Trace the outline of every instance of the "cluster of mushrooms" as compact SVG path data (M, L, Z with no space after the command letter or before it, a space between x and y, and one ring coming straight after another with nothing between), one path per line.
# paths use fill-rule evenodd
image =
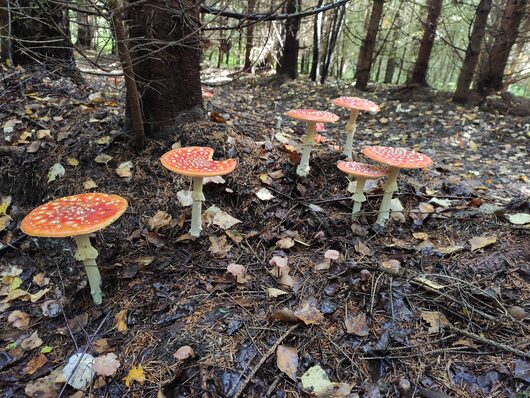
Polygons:
M74 237L77 247L74 259L83 262L88 278L92 297L95 304L102 304L101 278L96 260L99 253L91 244L89 235L113 224L126 210L129 204L126 199L117 195L101 193L82 193L53 200L34 209L22 221L21 230L29 236L54 238ZM364 195L365 180L387 177L387 181L384 185L384 194L379 213L377 223L383 226L389 217L392 195L397 189L397 176L400 168L427 168L433 161L423 154L400 148L376 146L362 148L362 153L367 157L385 166L379 166L352 161L353 134L356 127L356 119L359 111L377 112L380 108L374 103L360 98L342 97L332 101L336 105L350 109L350 118L346 127L347 135L344 151L347 160L338 162L337 166L340 170L357 179L356 192L353 196L353 217L357 216L366 197ZM192 196L193 202L190 235L197 237L201 235L201 205L205 199L202 190L204 178L226 175L236 169L237 163L236 159L213 160L214 149L207 147L185 147L173 149L163 155L160 159L163 166L174 173L191 177L193 189ZM309 159L316 132L323 129L322 123L336 122L340 117L330 112L305 109L288 111L287 116L308 122L308 130L305 138L301 161L297 169L297 175L305 176L309 174Z

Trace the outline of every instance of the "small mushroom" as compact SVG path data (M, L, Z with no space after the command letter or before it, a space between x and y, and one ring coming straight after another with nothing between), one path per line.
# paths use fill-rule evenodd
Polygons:
M273 258L268 262L274 267L270 272L272 276L276 278L280 284L292 287L294 286L294 280L289 274L290 269L288 265L288 257L273 256Z
M317 123L323 123L336 122L339 118L338 116L330 112L308 109L295 109L297 110L292 110L286 113L287 116L299 120L306 121L308 125L307 133L304 139L304 145L301 160L296 172L298 175L303 177L308 175L310 170L309 163L311 150L314 143L314 137L317 130Z
M364 194L364 189L366 180L380 178L388 175L389 171L387 168L379 167L364 163L348 161L339 161L336 166L342 171L351 176L356 178L356 191L352 197L353 201L352 218L355 219L360 211L363 203L367 200Z
M212 160L214 150L209 147L184 147L171 150L163 155L160 159L163 166L175 173L192 177L193 187L192 197L193 201L192 210L192 219L191 223L190 234L195 237L199 237L202 229L201 224L201 208L202 202L205 198L202 192L203 178L225 175L233 171L238 163L235 159L230 159L219 161Z
M101 276L96 261L99 252L91 244L89 235L108 226L118 219L125 211L128 205L127 200L119 196L100 193L86 193L61 198L47 203L38 207L29 213L23 220L21 224L21 231L31 236L52 238L69 237L74 237L77 247L75 259L83 262L88 278L92 296L95 304L101 304L102 300L101 285Z
M343 153L348 159L352 159L353 136L356 129L356 121L359 111L365 111L373 113L380 111L380 107L375 103L371 101L356 97L339 97L332 101L334 105L346 108L350 110L350 117L346 127L347 135Z
M232 275L236 278L236 282L240 284L244 284L248 282L252 279L248 274L247 276L247 271L245 267L243 265L235 263L232 263L227 266L227 272Z
M389 167L389 173L387 182L383 185L384 193L377 220L377 224L384 226L390 215L390 209L393 193L398 190L397 177L401 168L425 168L429 166L433 163L431 158L421 153L402 148L379 146L371 146L362 149L362 153L367 157L377 162Z

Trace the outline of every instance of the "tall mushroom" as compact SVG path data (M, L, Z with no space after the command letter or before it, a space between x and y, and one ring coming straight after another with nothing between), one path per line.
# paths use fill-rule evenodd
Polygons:
M390 215L390 206L393 193L398 190L397 181L397 177L400 169L405 168L426 168L432 164L432 159L421 153L402 148L379 146L371 146L362 149L362 153L367 157L377 162L385 165L389 167L389 174L387 182L383 185L384 193L377 220L377 224L384 226Z
M352 197L353 201L352 218L356 218L361 209L363 201L366 201L366 197L364 194L364 188L366 180L380 178L388 175L389 171L387 168L372 165L364 163L348 161L338 161L337 166L340 170L349 175L356 178L356 191Z
M214 150L209 147L184 147L171 150L163 155L160 159L163 166L175 173L192 177L193 187L192 197L193 201L190 234L195 237L199 237L202 229L201 224L201 206L202 202L205 198L202 192L203 178L225 175L233 171L238 163L235 159L229 159L220 161L212 160Z
M301 160L296 172L298 175L303 177L308 175L310 170L309 163L311 150L314 143L314 138L316 131L317 123L323 123L336 122L339 118L338 116L330 112L308 109L295 109L297 110L292 110L286 113L287 116L299 120L306 121L308 125L307 133L304 139L304 145Z
M371 101L356 97L338 97L331 102L335 105L346 108L350 111L350 117L346 127L347 135L343 153L348 159L352 159L353 136L356 129L356 121L359 111L365 111L374 113L380 111L380 107L375 103Z
M128 205L127 200L119 196L100 193L87 193L59 198L38 207L29 213L23 220L21 224L21 230L28 235L32 236L53 238L74 237L77 247L75 259L83 262L88 278L92 296L95 304L101 304L102 300L101 283L101 276L96 261L99 252L91 244L89 235L108 226L118 219L125 211Z

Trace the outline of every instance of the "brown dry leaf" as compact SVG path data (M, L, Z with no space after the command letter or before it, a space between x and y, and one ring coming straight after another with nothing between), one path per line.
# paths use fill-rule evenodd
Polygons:
M43 344L43 342L38 335L38 331L35 331L35 332L25 339L21 341L20 345L23 350L28 351L35 349Z
M225 258L232 247L233 246L227 243L227 237L223 235L219 237L211 236L209 238L211 245L208 250L214 257L219 258Z
M127 332L128 328L127 323L127 319L128 311L129 310L125 309L116 314L115 317L115 326L118 331L124 334Z
M427 233L423 232L416 232L412 234L415 239L422 240L426 240L430 237L429 236Z
M462 346L474 349L478 348L477 344L473 341L469 339L465 338L463 338L454 342L454 343L451 345L456 347L458 346Z
M89 190L98 187L96 183L93 179L89 177L83 183L83 187L85 190Z
M181 360L182 361L194 356L195 354L193 350L189 345L184 345L186 346L181 346L173 355L177 360Z
M296 322L299 320L298 318L293 311L287 308L282 308L272 313L271 318L271 319L281 321L292 322Z
M289 294L289 293L280 289L274 288L268 288L267 290L267 294L269 298L274 298L283 295Z
M116 171L117 175L123 178L127 178L132 176L132 171L133 165L132 161L127 161L119 164L115 171Z
M291 379L296 382L296 376L298 365L298 353L296 348L279 345L277 349L277 367L283 372Z
M148 219L147 222L148 228L153 231L158 232L159 229L169 225L172 219L171 215L164 211L162 211L158 210L155 214L155 215Z
M150 243L159 248L164 246L166 244L167 240L165 237L158 233L154 231L150 231L145 234L145 235L149 243Z
M64 382L63 372L63 368L59 367L48 375L40 378L36 380L28 382L26 386L24 391L27 396L33 398L56 398L59 394L61 387Z
M21 330L27 329L29 325L30 319L30 317L28 313L18 310L14 310L9 314L7 322L13 327L14 327Z
M31 302L34 303L41 299L50 289L48 288L38 291L37 293L31 294L29 296Z
M17 289L13 291L12 291L6 296L2 302L6 303L14 300L19 299L23 301L27 301L28 300L30 296L28 292L21 289Z
M360 241L358 241L355 245L354 247L357 252L365 256L370 256L371 254L371 250L367 245Z
M37 273L32 279L34 283L41 287L49 284L50 280L47 276L46 278L44 273Z
M73 318L68 321L68 327L62 327L58 328L57 332L60 334L65 335L69 335L69 329L74 334L82 330L82 328L86 326L88 322L88 313L83 313Z
M283 237L285 238L280 239L276 242L276 246L282 249L288 249L294 246L295 244L294 240L292 238L288 237Z
M434 334L440 332L442 328L448 325L449 323L446 317L442 313L435 311L422 311L421 316L423 320L430 324L428 329L428 333Z
M99 339L93 342L93 346L96 353L100 354L105 352L109 350L108 340L104 338L100 339Z
M45 355L41 353L39 353L39 354L35 356L28 362L24 368L24 373L29 374L33 374L45 364L47 363L47 359Z
M469 242L471 245L471 251L474 251L483 248L492 244L496 242L498 237L494 236L482 236L480 237L475 237L469 240Z
M356 335L361 337L369 335L369 327L367 321L367 317L365 313L360 313L357 315L352 317L348 316L345 320L345 324L347 333Z
M318 305L317 301L313 297L301 303L298 309L294 313L296 317L307 325L314 324L321 324L324 320L324 316L317 307Z

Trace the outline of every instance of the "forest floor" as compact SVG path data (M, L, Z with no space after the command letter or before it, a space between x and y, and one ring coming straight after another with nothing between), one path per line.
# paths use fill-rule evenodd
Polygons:
M454 105L446 93L382 89L360 94L348 84L315 85L304 79L283 84L270 77L245 76L229 84L208 87L215 93L210 102L211 120L186 126L169 142L150 140L141 155L129 149L123 130L123 100L121 79L90 77L85 89L40 70L3 71L1 87L0 124L4 140L0 149L1 194L0 215L0 397L67 397L310 397L312 387L319 397L530 397L530 267L528 155L530 133L522 118ZM372 228L381 196L380 180L368 186L368 200L358 221L352 222L347 177L336 168L347 113L332 106L330 100L341 95L364 96L381 104L381 113L360 115L354 145L357 154L364 145L379 144L414 148L435 160L430 170L402 171L398 182L402 213L395 213L385 229ZM129 209L116 223L92 237L103 278L104 304L93 305L82 266L74 260L72 239L38 239L25 236L19 229L20 221L31 209L47 200L88 191L120 194L129 201ZM239 164L233 173L205 185L204 230L201 238L193 240L187 233L192 208L181 205L182 192L191 188L189 179L168 172L157 159L175 143L213 146L216 158L237 157ZM282 116L287 110L300 107L330 110L342 116L339 123L326 125L325 140L312 152L310 177L300 179L295 173L304 126ZM75 352L87 352L95 357L115 353L121 365L114 376L94 378L85 394L65 384L62 369ZM272 256L288 257L292 286L282 285L270 274ZM229 263L243 264L251 279L239 284L225 271ZM176 359L174 352L189 345L195 353L187 359ZM339 251L339 259L326 262L324 255L329 250ZM206 79L220 72L210 70Z

